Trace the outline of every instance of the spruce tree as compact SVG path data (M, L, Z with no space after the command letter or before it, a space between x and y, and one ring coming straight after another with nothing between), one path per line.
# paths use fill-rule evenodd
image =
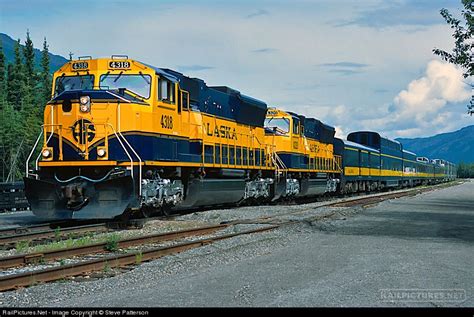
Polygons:
M6 73L5 56L3 50L3 45L0 39L0 106L2 110L3 108L3 102L6 98Z
M51 83L52 77L50 73L50 61L48 45L45 36L44 40L42 53L41 60L41 76L40 74L41 88L40 98L41 104L41 109L44 109L45 104L51 99Z
M27 31L27 37L25 41L25 46L23 52L24 59L25 65L25 82L34 82L35 73L34 68L34 50L33 43L30 37L29 31Z
M22 94L24 91L24 84L23 67L20 49L21 51L19 38L14 47L14 63L11 69L9 68L8 80L7 101L13 106L15 110L20 110L22 107Z
M29 31L27 31L27 37L25 42L25 46L23 50L24 64L24 83L22 99L23 104L22 107L22 111L24 111L26 115L31 115L36 109L34 99L34 89L36 85L36 77L34 69L34 50L33 43L30 37ZM36 115L36 113L32 114Z

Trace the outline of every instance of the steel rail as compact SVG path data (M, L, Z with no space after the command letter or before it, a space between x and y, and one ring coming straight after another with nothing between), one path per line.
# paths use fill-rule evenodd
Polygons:
M78 247L40 252L16 255L0 258L0 269L22 266L23 265L33 263L40 263L69 257L102 252L106 251L107 242L101 242ZM155 243L165 241L173 240L181 238L199 235L211 234L220 229L228 227L230 225L220 224L222 225L209 226L183 230L129 238L117 241L117 248L126 248L137 245Z
M107 224L101 223L103 224L95 224L80 226L64 228L46 230L42 231L22 233L11 236L0 236L0 246L7 246L20 241L29 241L42 239L53 238L58 236L63 237L70 234L75 233L100 232L107 231L111 230Z
M18 227L8 228L4 229L0 229L0 236L5 236L10 235L21 234L34 231L39 231L52 229L50 224L40 224L42 225L37 225Z
M148 250L131 252L123 255L114 255L99 259L65 265L57 267L41 270L9 275L0 277L0 291L10 290L15 288L28 286L43 282L47 282L83 274L88 272L99 271L109 268L121 267L133 264L138 264L142 262L185 251L218 241L242 235L267 231L280 227L275 225L262 228L245 231L192 241L164 247L154 248Z
M385 200L407 196L412 196L421 193L427 192L438 189L441 186L447 184L440 184L429 187L423 188L412 188L398 191L394 193L393 192L385 193L377 193L369 196L365 195L361 197L354 197L346 198L341 201L332 202L334 201L325 202L319 205L307 208L274 215L264 216L256 218L231 221L224 223L233 225L240 224L269 224L276 223L271 221L273 221L280 217L285 216L298 214L325 207L346 207L367 206L381 202ZM326 218L331 216L338 212L337 210L316 216L314 221L318 220L321 218ZM299 221L286 221L284 222L278 222L278 225L294 223Z

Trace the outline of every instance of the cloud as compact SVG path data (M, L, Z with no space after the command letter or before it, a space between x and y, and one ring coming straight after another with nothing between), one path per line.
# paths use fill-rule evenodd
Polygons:
M248 19L254 18L260 16L269 15L269 12L268 11L263 9L260 9L255 12L248 15L245 17Z
M466 114L466 105L472 96L472 91L469 85L462 76L462 70L451 64L435 60L429 61L423 74L418 78L413 80L393 98L392 102L371 107L367 106L363 107L356 104L340 104L333 106L306 106L294 107L295 111L309 117L314 117L336 127L337 135L342 137L353 131L364 130L376 131L389 138L430 136L435 134L453 131L472 123L472 117Z
M177 66L178 70L183 72L190 71L198 71L214 69L216 67L201 65L180 65L182 66Z
M421 78L412 81L405 90L401 91L394 99L394 109L398 111L401 116L412 115L416 115L423 117L428 114L437 112L443 108L447 103L453 103L466 101L470 98L471 94L463 80L462 74L462 70L450 64L434 60L428 63L426 74Z
M257 53L270 53L277 52L278 50L274 48L263 48L259 49L253 50L250 52Z
M342 61L344 62L327 63L319 64L318 66L322 67L328 70L328 72L333 73L339 74L343 76L349 76L357 74L362 73L366 70L363 69L366 68L371 65L365 64L352 62Z
M319 66L325 67L336 68L342 67L347 68L364 68L370 66L367 64L358 63L350 62L337 62L335 63L328 63L320 64Z
M471 97L472 93L471 89L462 76L462 70L451 64L435 60L433 60L428 63L425 74L420 78L414 80L409 83L407 88L401 91L394 99L392 104L388 107L386 116L372 120L372 123L398 136L414 136L422 134L427 135L449 131L461 120L465 121L465 111L460 110L467 103Z
M453 8L453 1L445 0L419 0L415 1L409 0L400 0L380 4L374 9L362 11L358 16L350 20L338 21L332 25L339 27L344 27L353 25L372 28L379 28L399 26L421 26L423 27L445 23L439 13L442 8ZM416 32L420 28L410 29Z

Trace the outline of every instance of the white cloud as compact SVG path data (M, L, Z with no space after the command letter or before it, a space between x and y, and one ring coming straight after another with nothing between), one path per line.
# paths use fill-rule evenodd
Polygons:
M442 132L447 126L451 126L453 120L457 120L456 114L450 106L461 103L467 103L471 97L472 93L471 89L462 76L462 70L451 64L432 59L428 64L424 76L409 83L408 87L400 92L394 99L394 103L387 121L388 126L399 136L408 136L412 133L416 135L415 131L438 132Z
M392 7L382 0L344 1L323 0L316 1L199 2L120 1L121 5L90 1L90 11L78 27L64 28L69 22L68 12L74 12L81 6L74 2L58 5L51 10L35 2L31 20L23 14L11 14L0 19L0 29L14 37L24 37L27 24L37 47L46 35L52 52L66 55L71 51L78 55L107 56L114 54L127 54L132 58L157 66L181 70L188 75L201 78L211 85L228 85L248 95L266 101L269 105L315 117L338 128L338 135L361 129L380 131L392 137L404 135L414 137L474 123L473 119L465 116L465 87L453 81L460 72L440 62L430 62L425 75L423 68L432 57L433 46L450 51L452 44L451 31L439 15L440 24L426 26L419 30L410 30L398 25L384 29L361 27L355 24L344 27L333 27L335 20L352 21L365 12ZM325 64L347 68L332 72ZM31 1L16 0L26 6L32 6ZM374 93L377 89L388 93ZM430 4L427 10L434 10Z

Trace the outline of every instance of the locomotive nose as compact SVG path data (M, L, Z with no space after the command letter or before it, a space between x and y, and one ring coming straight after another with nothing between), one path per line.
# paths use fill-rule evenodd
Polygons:
M134 201L134 186L133 179L129 176L122 176L98 182L84 178L73 180L64 184L53 181L42 180L38 180L30 178L24 178L26 193L27 198L35 215L42 218L59 219L90 219L113 218L123 213Z

